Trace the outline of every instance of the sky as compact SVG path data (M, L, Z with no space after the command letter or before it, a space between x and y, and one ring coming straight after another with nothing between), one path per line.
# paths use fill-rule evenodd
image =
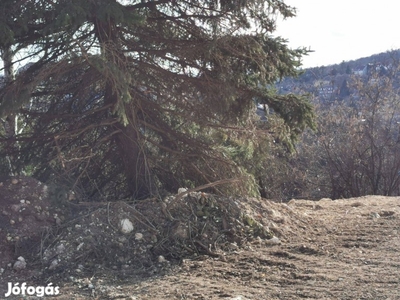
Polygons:
M304 68L334 64L400 48L400 2L394 0L284 0L285 3L297 8L297 16L286 20L278 19L277 30L275 34L289 40L290 48L305 47L315 51L302 59Z

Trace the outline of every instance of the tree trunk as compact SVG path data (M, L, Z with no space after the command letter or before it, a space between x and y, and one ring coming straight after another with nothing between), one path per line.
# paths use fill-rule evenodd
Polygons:
M129 191L132 196L138 199L143 199L148 197L152 194L151 185L150 173L146 163L146 159L144 151L139 138L138 129L133 123L129 123L127 126L119 125L121 132L116 138L116 143L120 154Z
M6 83L8 83L14 80L14 69L12 61L13 55L12 51L10 46L3 49L2 53L2 57L4 68L4 76ZM6 118L4 122L5 132L6 136L9 138L15 136L17 130L16 129L16 116L15 114L11 114L6 117Z
M117 160L121 161L129 194L137 199L143 199L149 197L152 193L152 189L151 182L141 139L140 140L139 125L134 121L139 119L138 113L132 99L127 103L123 100L118 98L122 96L118 94L120 91L116 85L125 85L125 82L116 82L119 80L124 80L127 78L110 78L112 71L110 69L110 73L106 73L105 102L106 106L111 104L111 110L114 111L114 117L120 118L120 112L114 108L122 106L125 111L128 123L127 125L120 123L116 125L120 132L116 135L114 140L120 156ZM97 28L97 36L101 45L101 54L107 63L114 66L119 70L126 70L125 61L125 56L119 46L116 27L112 20L104 21L97 19L95 23Z
M8 83L14 80L14 69L12 61L13 55L10 45L2 50L2 57L4 68L4 74L5 82ZM11 139L15 136L17 132L17 127L16 129L17 124L16 119L17 121L17 114L8 114L2 122L3 124L6 138ZM16 176L16 168L14 164L14 158L11 154L6 157L9 165L9 176ZM14 149L14 144L10 146Z

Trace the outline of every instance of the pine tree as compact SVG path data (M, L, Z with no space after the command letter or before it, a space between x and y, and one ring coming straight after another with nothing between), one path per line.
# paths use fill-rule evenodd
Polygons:
M272 134L284 137L289 145L304 128L313 126L313 110L307 99L301 96L276 94L270 86L283 77L296 75L306 49L290 49L283 38L273 36L276 16L293 17L296 11L279 0L223 0L189 1L169 0L142 1L88 0L31 1L1 0L2 12L0 19L0 48L11 46L15 54L14 63L31 63L12 80L0 88L0 112L3 116L18 112L26 130L12 141L18 140L20 168L30 166L34 176L45 181L52 173L63 172L71 178L75 186L80 185L90 196L121 197L129 195L139 198L145 198L161 189L175 191L178 187L204 184L224 178L241 177L246 178L237 189L247 192L252 184L252 177L231 150L241 148L254 133L253 111L255 101L267 104L282 121L273 134L270 129L262 131L265 139ZM235 146L229 145L228 140L235 140ZM6 138L4 144L11 141Z

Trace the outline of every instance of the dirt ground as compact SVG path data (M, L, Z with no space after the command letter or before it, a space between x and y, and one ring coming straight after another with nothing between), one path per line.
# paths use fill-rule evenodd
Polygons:
M246 205L256 220L257 213L260 218L260 223L267 224L275 236L257 236L245 239L238 243L227 240L224 247L203 253L187 254L180 258L156 255L156 260L152 266L125 261L120 266L104 265L98 268L86 268L89 271L71 272L70 267L54 268L53 273L46 266L46 271L33 276L34 270L5 270L2 276L1 299L7 289L7 282L26 282L31 285L45 285L51 282L60 288L59 296L47 297L54 299L224 299L232 300L265 299L400 299L400 197L367 196L359 198L337 200L323 199L319 201L293 200L286 205L265 200L249 201ZM59 238L64 241L64 245L68 250L68 235ZM44 299L25 295L24 299ZM107 213L109 219L112 211L108 208ZM23 299L11 296L6 299ZM142 230L144 237L146 232Z

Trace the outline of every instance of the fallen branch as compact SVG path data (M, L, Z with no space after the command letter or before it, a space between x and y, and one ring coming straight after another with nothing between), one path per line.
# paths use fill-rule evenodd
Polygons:
M178 201L188 194L192 192L194 192L206 189L212 187L224 184L237 182L242 180L243 178L244 177L240 177L238 178L224 179L213 182L203 185L190 189L175 196L175 198L167 205L167 209L171 207L174 203Z

